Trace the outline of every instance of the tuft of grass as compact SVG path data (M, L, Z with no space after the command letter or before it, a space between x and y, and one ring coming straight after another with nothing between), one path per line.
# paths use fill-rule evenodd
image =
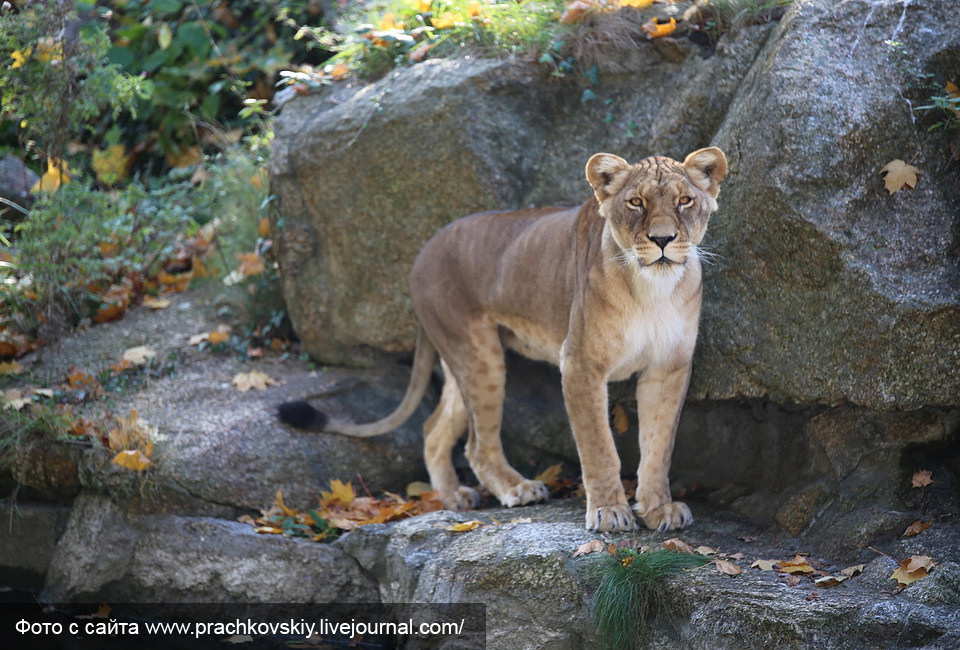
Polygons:
M698 568L710 562L705 557L664 549L642 552L631 549L617 549L608 555L600 567L600 582L595 592L592 609L595 625L605 645L613 650L637 650L640 646L645 625L658 619L667 601L665 582L669 577L686 570Z
M709 34L716 40L722 35L736 31L750 25L763 23L773 20L778 20L789 6L793 4L795 0L714 0L699 7L699 21L705 30Z

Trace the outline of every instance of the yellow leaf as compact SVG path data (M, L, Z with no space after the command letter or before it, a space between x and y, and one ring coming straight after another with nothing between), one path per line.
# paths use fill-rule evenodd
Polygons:
M815 569L809 565L805 557L797 554L792 560L777 562L777 570L782 572L791 574L796 573L812 573Z
M912 488L920 488L928 486L934 482L932 478L932 471L928 470L917 471L912 477L911 484Z
M26 63L26 59L31 55L31 50L32 49L28 48L24 51L16 50L11 55L14 61L11 65L11 69L21 68Z
M445 530L453 532L464 532L471 531L483 525L483 521L475 520L463 522L445 528Z
M125 468L137 471L143 471L152 466L152 461L148 458L139 450L125 450L118 453L113 459L113 463Z
M931 557L925 556L913 556L901 562L899 568L889 577L898 581L901 585L906 586L918 580L926 577L935 564Z
M621 434L625 433L629 427L629 422L628 417L623 407L618 404L612 408L612 416L613 426L616 433Z
M127 416L116 418L117 426L109 431L108 436L109 448L130 451L136 450L148 457L153 453L153 440L157 432L157 428L150 425L138 416L137 410L131 410Z
M345 63L340 62L332 66L329 73L334 81L339 81L349 76L350 70L349 66Z
M167 23L161 23L157 35L158 44L162 50L166 50L172 43L172 31Z
M278 488L277 492L275 494L275 504L279 507L283 514L289 517L295 517L298 513L297 511L286 506L284 502L283 497L282 488Z
M646 34L648 39L660 38L671 34L676 30L677 26L675 18L671 17L667 23L660 23L657 19L653 19L644 24L641 28Z
M321 505L325 507L330 507L335 505L346 506L353 502L356 497L354 489L351 483L345 483L337 479L330 480L330 492L321 490Z
M277 382L266 374L262 372L254 370L246 373L238 373L232 380L233 385L241 392L246 392L252 389L261 390L265 390L270 385L277 385Z
M459 14L455 14L451 12L446 12L438 16L432 17L432 26L437 29L445 29L453 26L460 22L464 22L463 16Z
M143 301L143 306L153 310L160 310L168 308L172 304L170 299L163 298L159 298L151 296L146 296Z
M264 217L259 220L258 226L258 234L261 238L265 238L269 237L270 233L270 221L268 217Z
M91 165L95 172L97 179L105 185L112 185L127 178L128 174L130 159L123 144L109 146L106 150L93 152Z
M68 167L65 162L52 158L48 158L47 165L47 170L33 186L30 192L35 194L41 192L52 193L57 191L62 184L70 182L70 177L68 173Z
M148 346L137 346L126 350L123 354L122 359L130 362L136 365L144 365L151 359L156 356L156 352Z
M906 187L914 188L918 181L918 174L921 173L919 169L899 159L894 159L886 164L881 170L881 174L885 175L884 182L884 186L891 195L902 190Z
M19 362L15 361L11 361L9 362L0 362L0 375L15 374L20 374L23 370L22 366Z
M654 4L654 0L619 0L619 5L622 7L630 7L640 9L644 9L649 7Z
M406 492L407 497L411 498L420 497L424 494L428 493L432 491L432 486L429 484L422 481L414 481L407 485Z

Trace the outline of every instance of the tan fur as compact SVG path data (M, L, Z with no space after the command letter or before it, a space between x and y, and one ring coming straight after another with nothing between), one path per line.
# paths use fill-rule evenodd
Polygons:
M636 522L621 485L620 464L608 422L607 382L636 374L641 457L634 511L647 527L664 530L685 526L693 520L687 505L671 500L668 475L678 418L688 384L701 304L701 267L697 252L727 166L722 151L711 147L690 154L682 163L663 157L650 157L632 165L611 154L595 154L586 165L586 175L595 195L578 209L541 209L477 214L455 221L436 234L421 250L410 275L411 297L422 328L411 386L400 408L385 419L372 424L332 423L327 429L360 436L383 434L408 416L421 398L433 362L432 347L440 354L446 383L436 410L425 425L425 460L432 484L449 508L475 506L476 492L459 484L450 454L459 437L468 430L466 455L478 479L507 507L545 500L549 492L542 483L525 479L507 463L500 436L505 379L504 349L508 348L560 366L565 402L580 457L587 502L586 528L600 531L630 530Z

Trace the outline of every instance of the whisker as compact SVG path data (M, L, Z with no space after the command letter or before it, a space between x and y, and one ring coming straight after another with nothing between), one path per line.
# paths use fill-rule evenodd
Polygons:
M708 265L717 263L723 258L720 254L704 247L696 246L691 249L691 254L695 255L701 262Z

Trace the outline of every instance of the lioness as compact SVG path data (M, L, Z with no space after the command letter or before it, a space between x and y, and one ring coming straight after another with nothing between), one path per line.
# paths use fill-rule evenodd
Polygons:
M475 507L478 493L460 484L450 456L457 439L469 429L465 455L479 480L508 508L549 498L544 483L525 479L505 460L500 435L505 379L504 348L559 365L565 403L580 458L587 502L586 528L605 532L634 529L635 521L621 483L621 466L608 422L607 383L637 374L640 458L634 511L647 527L664 531L689 525L693 518L686 504L671 501L668 474L678 419L688 386L701 306L701 264L697 252L728 166L724 154L715 147L692 152L682 163L665 157L648 157L633 166L613 154L597 153L586 164L586 177L595 195L578 209L549 208L475 214L450 223L425 244L415 261L408 284L420 325L410 384L399 407L385 418L367 425L332 419L302 401L280 405L280 418L293 425L364 438L393 431L411 415L421 401L439 352L445 380L439 404L424 427L425 460L432 485L449 508Z

